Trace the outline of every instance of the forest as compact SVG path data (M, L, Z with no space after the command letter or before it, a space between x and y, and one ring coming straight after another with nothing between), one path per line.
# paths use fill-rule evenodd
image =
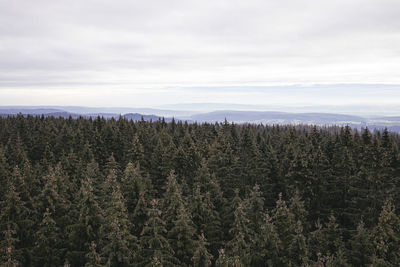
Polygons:
M400 217L396 207L400 207L400 138L398 134L382 131L359 130L335 126L235 124L226 121L221 123L187 123L174 120L168 123L161 119L156 121L94 118L63 118L18 115L0 119L0 266L205 266L233 267L246 266L400 266Z

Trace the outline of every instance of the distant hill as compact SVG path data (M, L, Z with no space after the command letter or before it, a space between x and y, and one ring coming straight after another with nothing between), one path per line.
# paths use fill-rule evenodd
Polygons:
M145 115L137 113L129 113L122 116L124 117L124 118L129 120L138 121L142 120L142 119L146 121L156 121L160 119L162 119L162 117L154 115ZM167 122L167 120L170 121L170 119L165 119Z
M48 114L52 113L65 112L65 111L61 109L45 108L17 108L19 107L12 108L4 107L0 107L0 114L7 115L15 115L20 113L26 115L30 114L33 115L37 115Z
M220 110L204 113L198 113L192 114L181 111L168 110L169 114L183 114L180 116L171 115L167 116L157 112L166 112L166 110L147 109L145 108L139 109L146 112L117 112L127 110L139 110L134 108L96 108L74 107L53 107L0 107L0 117L15 116L16 114L29 115L41 115L68 118L68 117L77 118L81 117L88 118L95 118L99 116L108 119L114 118L115 119L122 117L129 120L138 121L143 118L146 121L156 121L165 117L165 122L170 122L174 116L177 121L197 122L201 123L206 122L210 123L219 122L223 122L225 119L230 122L241 123L286 124L305 124L328 125L348 125L354 128L368 127L372 130L386 128L391 131L396 132L400 132L400 116L382 116L368 117L331 113L318 113L314 112L304 113L300 113L273 111L252 111L230 110Z
M163 109L145 108L116 107L92 107L70 106L0 106L0 114L16 114L20 113L25 114L45 114L55 112L66 112L74 114L78 114L87 115L93 116L97 114L113 114L119 116L119 114L137 113L142 114L153 114L157 116L164 117L185 117L199 112L192 111L176 110Z
M255 111L214 111L214 112L192 115L191 119L195 121L204 122L213 122L226 120L239 123L248 122L259 123L300 124L298 123L309 124L366 124L366 119L358 116L324 113L290 113L269 111L265 112Z
M116 113L106 113L102 112L96 113L75 113L69 112L59 109L31 109L27 108L23 109L10 109L0 108L0 117L15 116L18 114L22 114L23 116L34 115L32 116L42 115L46 117L51 117L49 116L67 118L71 117L75 119L81 117L87 118L92 117L90 118L102 117L108 119L114 118L115 119L122 117L129 120L138 121L142 119L142 118L146 121L156 121L163 118L163 117L155 115L148 115L137 113L128 113L123 115ZM165 121L168 122L172 120L171 118L165 118Z

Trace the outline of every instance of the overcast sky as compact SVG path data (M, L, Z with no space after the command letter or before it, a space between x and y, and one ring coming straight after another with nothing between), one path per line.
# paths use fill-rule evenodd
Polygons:
M201 102L218 102L256 104L343 104L362 103L395 104L400 102L400 0L239 0L212 0L207 1L179 0L140 1L134 0L0 0L0 105L77 105L100 106L154 106L163 104Z

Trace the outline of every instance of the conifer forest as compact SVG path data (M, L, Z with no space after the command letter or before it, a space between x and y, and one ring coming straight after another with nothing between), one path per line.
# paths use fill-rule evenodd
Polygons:
M214 266L308 266L312 267L351 266L400 266L400 136L387 131L356 130L349 127L321 127L305 125L270 125L219 123L189 123L177 121L134 121L125 119L83 118L79 119L16 115L0 119L0 266L88 266L193 266L197 267Z

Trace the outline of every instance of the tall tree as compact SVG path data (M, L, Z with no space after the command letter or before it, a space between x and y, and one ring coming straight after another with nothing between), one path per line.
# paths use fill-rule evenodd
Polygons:
M104 223L100 228L100 232L102 236L102 246L101 255L104 259L106 266L131 266L135 256L137 248L136 245L137 238L131 234L131 228L133 227L129 222L125 205L125 201L121 192L118 182L115 180L109 183L113 184L111 196L107 206L106 204ZM116 178L111 176L107 179L114 179Z
M373 265L380 266L394 266L400 262L400 249L399 245L400 239L400 221L399 217L395 214L395 207L391 198L388 198L382 208L382 209L377 226L373 229L373 242L375 250L373 261Z
M157 266L156 263L160 266L173 266L179 262L174 256L175 253L171 247L166 237L167 231L165 227L165 221L161 219L162 213L159 207L159 203L157 199L153 199L150 204L151 206L148 211L148 218L141 234L140 242L141 246L141 250L140 254L142 259L142 266Z

